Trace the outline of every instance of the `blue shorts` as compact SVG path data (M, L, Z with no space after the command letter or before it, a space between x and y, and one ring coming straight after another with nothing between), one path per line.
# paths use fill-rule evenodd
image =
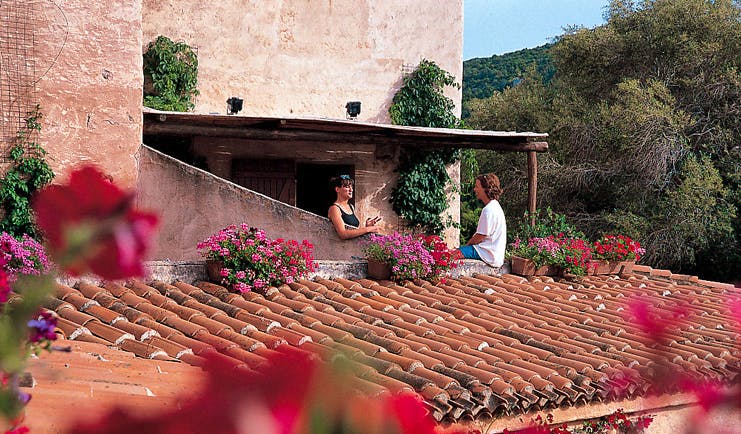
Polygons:
M458 248L458 249L466 259L476 259L481 260L480 256L476 250L472 245L465 245L467 246L462 246Z

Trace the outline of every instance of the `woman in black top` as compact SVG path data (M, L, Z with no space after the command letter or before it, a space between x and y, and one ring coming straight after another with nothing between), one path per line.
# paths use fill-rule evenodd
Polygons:
M329 207L328 216L334 227L338 235L342 239L351 239L365 234L378 232L379 228L375 225L380 219L380 217L366 219L365 223L365 227L360 228L360 222L355 213L354 207L348 202L352 199L354 191L354 180L347 175L340 175L342 176L332 178L330 181L335 190L337 196L335 202Z

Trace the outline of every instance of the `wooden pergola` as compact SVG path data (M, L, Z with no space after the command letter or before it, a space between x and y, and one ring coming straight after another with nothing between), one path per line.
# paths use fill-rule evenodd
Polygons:
M527 152L528 192L528 210L532 213L536 210L537 184L537 152L548 151L547 137L546 133L492 131L419 127L379 124L350 120L303 117L254 117L234 115L219 115L173 112L162 112L144 108L143 134L148 135L224 137L277 142L351 143L376 145L376 154L387 154L391 147L444 148L463 148L486 149L504 152Z

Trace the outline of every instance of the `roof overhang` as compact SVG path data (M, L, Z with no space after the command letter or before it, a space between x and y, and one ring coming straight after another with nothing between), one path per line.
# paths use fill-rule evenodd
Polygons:
M379 124L339 119L302 117L257 117L234 115L220 115L157 111L145 107L143 129L145 135L199 136L237 138L253 140L334 142L436 148L448 147L459 148L471 148L513 152L544 152L548 150L547 137L546 133L492 131L419 127Z

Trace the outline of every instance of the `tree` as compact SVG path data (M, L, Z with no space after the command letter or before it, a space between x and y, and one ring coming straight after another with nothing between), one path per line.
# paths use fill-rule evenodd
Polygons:
M545 83L535 71L519 85L495 94L486 100L472 101L469 124L482 128L549 132L550 153L539 155L539 201L568 216L590 235L619 230L642 241L649 251L645 259L651 265L727 280L741 275L739 255L739 185L741 181L741 79L738 72L741 55L741 25L739 4L731 0L649 0L641 1L613 0L607 13L607 24L593 29L576 29L561 36L550 50L556 71L553 79ZM506 174L522 167L513 157L478 152L481 169ZM524 186L514 182L507 187L508 216L521 214L525 210ZM718 248L725 249L725 254L713 253Z

